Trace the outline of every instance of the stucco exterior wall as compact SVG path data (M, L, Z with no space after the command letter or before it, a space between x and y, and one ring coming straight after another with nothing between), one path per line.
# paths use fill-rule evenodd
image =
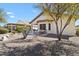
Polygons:
M32 25L37 24L38 24L37 21L40 20L51 19L52 19L49 15L43 14L36 19L36 20L31 23L31 25L34 24Z
M66 35L75 35L76 31L75 26L75 19L71 20L70 24L64 29L63 34ZM48 33L55 33L56 35L56 26L54 22L52 24L52 31ZM63 28L66 22L66 20L65 18L62 22L63 26L62 26ZM59 26L61 26L60 21L58 21L58 25L59 29L59 31L61 27Z
M39 27L40 24L46 24L46 29L47 33L51 33L56 34L56 28L54 20L53 22L50 22L41 22L37 23L38 20L41 20L52 19L50 16L44 14L42 15L36 19L36 20L31 23L31 25L37 24L38 26L38 32L40 30ZM63 33L65 35L75 35L76 31L75 26L75 19L73 18L70 23L65 29ZM68 16L63 16L62 20L63 19L62 23L63 25L62 28L64 26L67 20ZM51 25L51 30L48 30L48 24L50 23ZM61 27L60 19L58 22L59 31L60 29L60 25Z

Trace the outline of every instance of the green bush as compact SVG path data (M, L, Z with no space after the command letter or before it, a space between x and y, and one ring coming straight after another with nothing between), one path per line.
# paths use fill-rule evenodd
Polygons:
M13 34L17 33L17 31L12 31Z
M24 29L23 27L17 27L15 31L19 33L20 33L25 30Z
M17 27L15 31L19 33L23 32L25 29L26 31L29 30L30 26L29 28L27 27L28 28L22 27Z
M79 36L79 29L76 29L76 35Z
M0 34L5 34L9 32L8 29L4 28L0 28Z

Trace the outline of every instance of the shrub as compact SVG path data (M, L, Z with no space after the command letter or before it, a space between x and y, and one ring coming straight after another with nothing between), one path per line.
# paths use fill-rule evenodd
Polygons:
M12 31L13 34L17 33L17 31Z
M29 30L29 28L21 27L17 27L15 31L19 33L23 32L25 30Z
M76 29L76 35L79 36L79 29Z
M24 29L23 27L22 27L17 27L15 31L18 31L16 32L20 33L25 30Z
M4 34L9 32L9 30L5 28L0 28L0 34Z

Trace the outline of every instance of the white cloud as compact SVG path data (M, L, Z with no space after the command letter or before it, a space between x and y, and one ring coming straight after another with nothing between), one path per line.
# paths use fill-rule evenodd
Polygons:
M11 15L10 18L15 18L15 16Z
M32 12L36 13L37 11L33 9Z
M14 17L13 12L9 12L8 10L7 15L11 18L15 18L15 15Z
M13 12L7 12L7 14L13 14Z

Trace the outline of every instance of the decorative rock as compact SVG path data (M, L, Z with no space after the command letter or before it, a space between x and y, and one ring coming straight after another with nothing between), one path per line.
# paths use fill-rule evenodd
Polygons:
M27 35L26 39L25 40L29 39L33 39L35 37L32 35Z
M79 45L79 37L70 37L69 40L73 43Z
M4 41L10 40L9 39L9 35L5 35L7 36L3 36L2 39Z

